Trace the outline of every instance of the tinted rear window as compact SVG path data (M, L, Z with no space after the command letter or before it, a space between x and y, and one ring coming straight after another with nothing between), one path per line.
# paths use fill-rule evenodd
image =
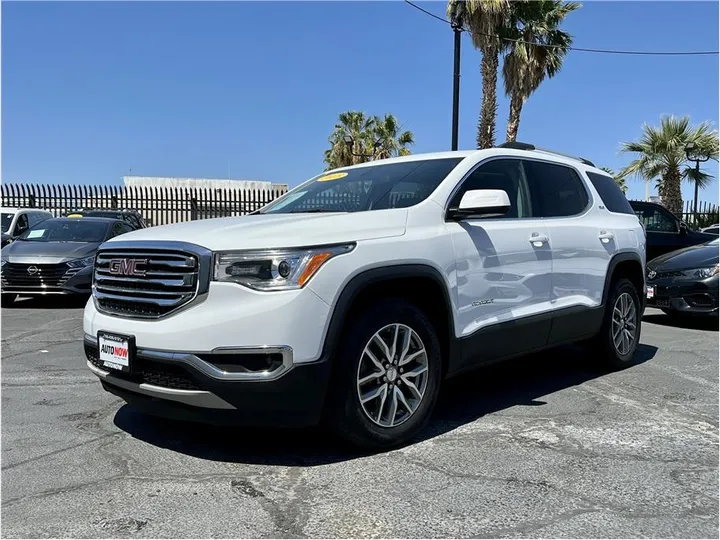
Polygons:
M591 172L586 173L602 199L606 207L609 211L617 213L635 214L630 204L620 188L615 182L612 177Z
M540 217L566 217L580 214L587 206L589 199L585 186L576 172L570 168L562 165L529 160L525 160L524 165L530 188L533 207L533 215Z

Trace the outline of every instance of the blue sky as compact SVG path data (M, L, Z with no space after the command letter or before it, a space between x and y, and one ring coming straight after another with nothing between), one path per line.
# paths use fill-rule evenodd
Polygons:
M338 113L352 108L371 114L393 113L416 137L415 153L450 148L452 69L452 32L443 24L399 1L369 2L297 2L47 2L2 2L2 180L6 182L115 184L125 175L204 177L268 180L294 185L323 169L322 156ZM518 140L590 158L597 164L619 169L631 159L618 153L619 142L639 137L642 123L658 124L661 114L690 115L693 121L718 120L718 56L672 57L623 56L570 52L559 76L544 83L524 107ZM579 47L644 50L718 50L718 2L621 2L589 1L569 17L566 27ZM463 41L460 134L460 148L473 148L481 94L479 56L466 36ZM508 104L499 83L499 136L504 135ZM644 183L632 180L628 197L644 197ZM421 2L422 6L442 16L445 2ZM700 199L717 202L716 182ZM692 186L684 187L685 198L691 198Z

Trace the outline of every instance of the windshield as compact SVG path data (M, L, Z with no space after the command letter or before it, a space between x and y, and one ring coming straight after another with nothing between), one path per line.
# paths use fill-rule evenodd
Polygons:
M445 158L417 161L406 161L387 164L369 166L328 173L316 177L300 185L258 212L264 214L315 212L352 212L396 208L405 208L419 203L428 197L463 158Z
M8 232L13 220L14 214L10 213L2 213L1 224L1 229L2 233L4 233Z
M59 221L49 220L41 223L26 231L17 238L23 241L46 242L79 242L88 243L101 242L105 239L109 225L109 223L103 222L81 220L75 221Z

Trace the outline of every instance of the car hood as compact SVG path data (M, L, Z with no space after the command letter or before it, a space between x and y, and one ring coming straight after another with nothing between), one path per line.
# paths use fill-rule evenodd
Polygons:
M196 244L214 251L242 249L262 249L309 246L401 236L405 233L407 209L392 209L351 213L257 214L237 217L208 219L147 228L127 233L112 239L105 245L111 245L116 241L182 241Z
M665 254L658 257L649 262L647 266L657 271L658 270L668 271L708 267L718 264L720 250L717 245L695 245Z
M30 264L55 264L89 256L94 254L101 243L69 242L38 242L17 240L2 249L2 258L11 263Z

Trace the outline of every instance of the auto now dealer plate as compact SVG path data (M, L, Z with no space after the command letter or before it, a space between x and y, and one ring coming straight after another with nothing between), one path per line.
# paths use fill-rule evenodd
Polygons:
M130 337L102 332L98 334L98 343L99 359L104 367L114 370L129 373L132 365L134 349L134 340Z

